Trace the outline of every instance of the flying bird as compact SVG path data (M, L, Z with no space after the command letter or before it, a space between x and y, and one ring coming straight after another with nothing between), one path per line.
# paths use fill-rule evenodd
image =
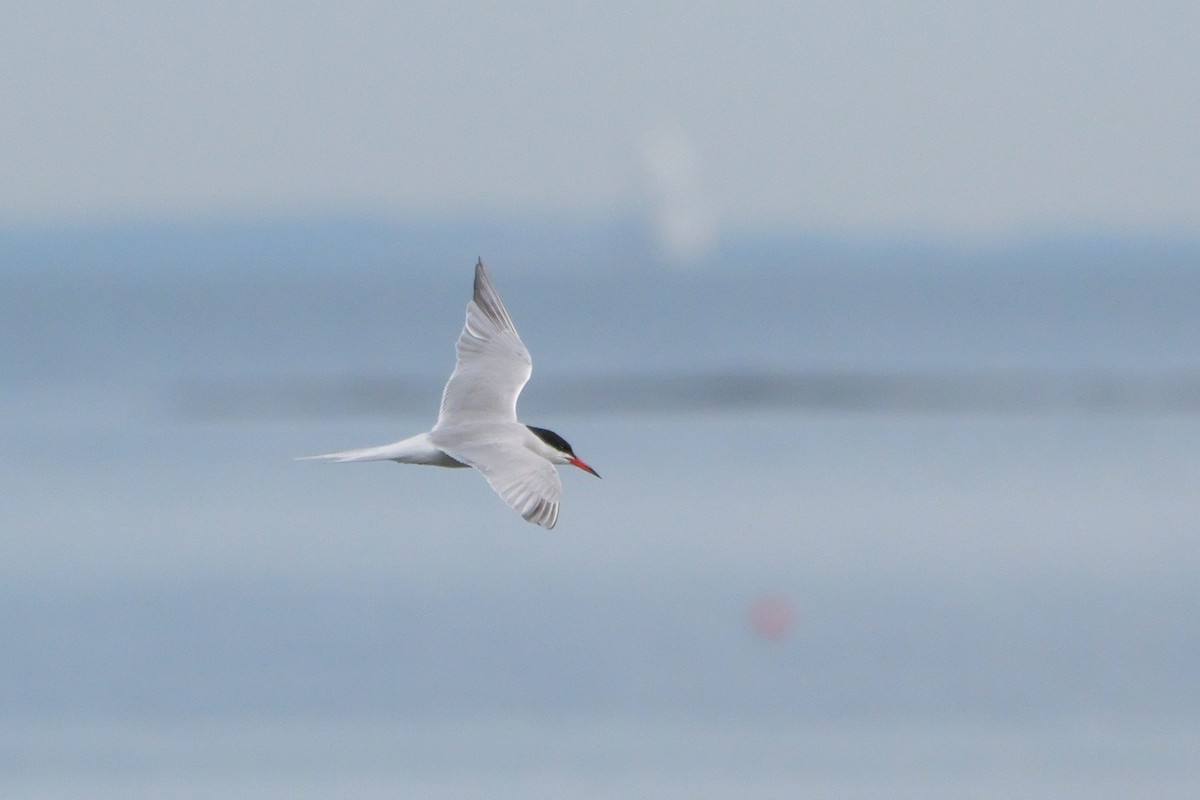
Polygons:
M438 419L432 430L386 445L307 457L341 462L382 461L450 467L472 467L481 473L500 497L526 520L552 530L557 522L562 485L555 466L569 464L600 477L592 467L576 456L570 444L553 431L520 423L516 413L517 398L533 372L531 358L502 302L481 258L476 264L473 297L467 306L465 325L456 343L457 364L444 389Z

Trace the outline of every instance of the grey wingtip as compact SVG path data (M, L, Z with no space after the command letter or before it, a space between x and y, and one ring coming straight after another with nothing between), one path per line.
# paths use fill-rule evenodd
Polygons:
M484 286L489 282L489 277L484 263L480 256L475 267L474 290L473 295L478 298L483 290Z
M503 304L484 264L481 258L477 262L474 281L473 294L473 300L483 313L491 319L500 329L516 332L516 328Z

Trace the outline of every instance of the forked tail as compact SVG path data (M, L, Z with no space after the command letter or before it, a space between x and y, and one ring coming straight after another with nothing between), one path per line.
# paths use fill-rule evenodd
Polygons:
M462 467L466 465L452 458L436 447L430 442L428 432L394 443L380 446L357 449L306 457L302 457L296 460L324 460L338 462L380 461L389 460L400 462L448 467Z
M332 453L311 456L299 457L295 460L323 460L339 462L370 461L395 460L397 455L392 454L395 449L395 444L382 446L356 449Z

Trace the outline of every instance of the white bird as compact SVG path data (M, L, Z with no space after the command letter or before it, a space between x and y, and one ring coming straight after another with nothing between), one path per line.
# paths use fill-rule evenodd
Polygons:
M526 520L552 530L557 521L562 484L554 465L571 464L600 478L595 470L576 456L570 444L553 431L519 423L516 412L517 398L533 371L530 357L480 258L475 268L473 299L467 305L465 325L456 343L456 366L444 389L438 420L432 430L388 445L307 457L342 462L391 460L396 462L451 467L475 467L509 506L520 513Z

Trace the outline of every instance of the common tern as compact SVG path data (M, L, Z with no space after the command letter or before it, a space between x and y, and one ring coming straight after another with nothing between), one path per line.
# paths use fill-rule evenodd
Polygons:
M527 520L551 530L557 522L562 486L555 465L572 465L600 478L593 468L576 456L570 444L555 432L518 422L515 403L532 372L531 358L497 292L481 258L475 268L473 298L467 305L466 322L456 344L457 364L444 389L437 423L431 430L391 444L308 457L341 462L382 461L450 467L474 467L505 502Z

